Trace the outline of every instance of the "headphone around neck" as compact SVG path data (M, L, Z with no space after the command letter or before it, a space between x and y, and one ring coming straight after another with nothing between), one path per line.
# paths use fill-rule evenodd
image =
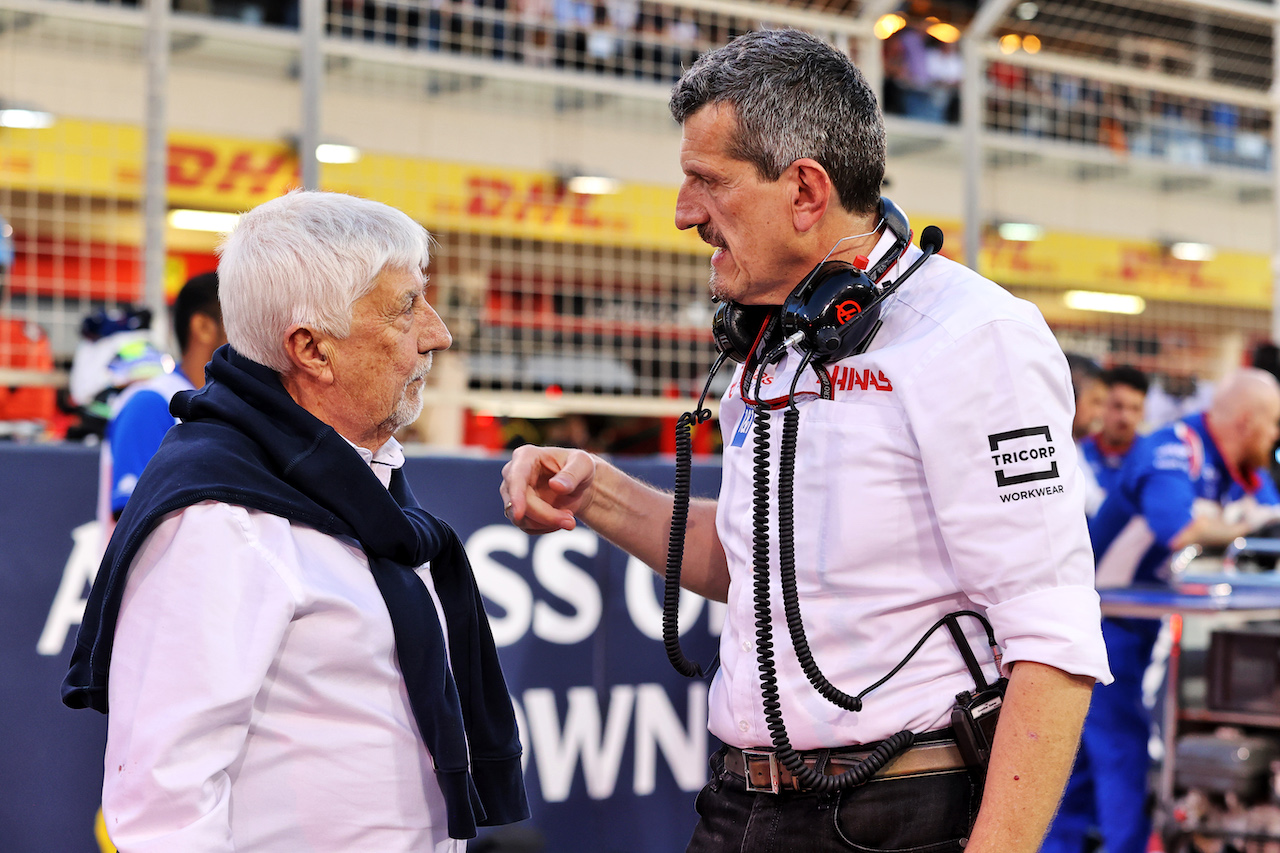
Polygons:
M909 246L912 234L907 217L895 203L882 197L877 211L894 238L894 244L869 271L847 261L825 260L814 267L793 290L781 307L746 305L725 301L719 305L713 318L713 333L717 350L740 363L747 362L753 354L771 352L784 342L801 343L817 363L840 360L854 354L866 342L877 327L881 304L888 291L878 284Z

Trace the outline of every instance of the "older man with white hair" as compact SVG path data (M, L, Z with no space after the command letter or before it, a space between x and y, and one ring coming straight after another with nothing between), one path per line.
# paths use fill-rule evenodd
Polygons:
M515 719L474 578L456 533L417 505L401 471L404 455L392 434L418 417L432 354L452 341L425 295L430 236L404 213L379 203L334 193L294 192L249 211L220 250L221 299L229 344L214 353L204 390L177 395L171 409L181 419L145 471L118 525L91 594L63 693L64 703L109 712L103 802L107 831L122 851L377 851L458 851L480 826L527 818Z

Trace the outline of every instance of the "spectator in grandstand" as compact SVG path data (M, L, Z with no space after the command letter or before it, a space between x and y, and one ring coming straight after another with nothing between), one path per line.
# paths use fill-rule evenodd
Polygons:
M514 39L516 43L515 58L519 61L535 67L544 67L550 65L555 57L555 48L551 34L554 5L551 0L516 0L517 22Z
M892 81L899 98L903 114L909 118L931 121L943 121L944 113L935 102L934 84L930 75L928 42L933 40L918 22L911 22L886 40L885 51L885 77Z
M1027 72L1022 66L1006 62L992 61L988 67L987 74L989 85L987 95L987 107L991 116L990 123L992 128L1007 133L1021 130L1025 126L1026 104Z
M1191 375L1164 374L1153 378L1146 400L1145 422L1152 428L1159 428L1188 415L1204 410L1212 401L1215 389L1213 383Z
M502 824L528 817L513 710L470 566L456 533L417 505L400 469L405 457L392 434L417 418L433 353L451 345L450 334L425 298L430 236L408 216L386 205L340 194L294 191L247 212L220 251L220 296L229 344L214 353L203 390L176 394L171 408L180 419L145 470L123 514L92 589L62 696L68 705L108 711L103 809L109 833L120 850L380 851L458 851L480 824Z
M173 304L172 321L181 361L172 372L163 372L129 385L112 401L112 413L108 421L101 455L99 487L99 520L107 532L122 511L143 470L176 420L169 411L170 400L177 392L203 386L206 366L216 349L227 342L218 297L217 272L209 272L192 278L181 289Z
M668 56L674 54L674 50L669 51L667 47L666 20L660 7L655 3L641 2L634 39L631 43L631 65L633 77L663 79L668 73Z
M1280 383L1268 372L1249 367L1224 380L1207 411L1191 415L1138 440L1090 527L1100 589L1161 581L1172 555L1190 545L1223 546L1274 518L1275 492L1265 474L1273 447L1280 433ZM1160 625L1159 620L1106 618L1102 626L1115 682L1095 689L1075 766L1064 800L1042 850L1046 853L1083 853L1090 828L1098 828L1107 853L1145 853L1152 826L1146 808L1150 719L1142 701L1142 681ZM1254 498L1248 512L1232 506L1233 493Z
M1107 400L1103 409L1102 426L1099 431L1082 439L1080 444L1082 460L1087 465L1099 489L1086 503L1086 515L1094 515L1106 494L1116 483L1124 460L1132 449L1144 416L1148 380L1141 370L1126 365L1113 368L1103 373L1103 382L1107 389Z
M964 78L964 64L956 42L946 42L934 39L926 54L927 64L931 87L931 98L938 120L953 124L959 122L960 88Z
M1072 405L1067 363L1036 309L961 266L912 247L906 219L880 193L886 157L883 121L867 83L846 56L815 37L788 29L752 32L700 58L675 86L669 106L683 130L676 224L713 245L711 292L741 312L740 364L719 409L726 442L719 499L690 504L682 577L686 588L729 604L709 704L709 727L725 746L711 758L712 780L698 798L699 822L689 850L947 849L981 853L1036 850L1062 791L1095 679L1108 679L1074 444L1069 439ZM580 521L652 566L664 565L674 500L583 450L526 446L514 451L500 487L508 517L529 534L574 528ZM777 600L757 630L752 580L755 559L780 572L771 532L753 526L755 458L774 489L775 463L750 424L787 405L787 387L797 387L795 591L811 651L831 682L851 691L876 684L857 713L819 696L784 637L792 620ZM857 259L882 282L901 281L909 263L923 263L849 346L857 351L824 364L825 383L788 344L777 362L765 357L780 343L779 308L827 258ZM1009 680L989 765L975 753L967 763L949 728L958 692L975 688L976 676L953 639L935 633L905 662L916 641L962 609L990 619ZM833 797L811 789L847 771L875 779ZM877 744L899 756L893 764L860 763ZM985 795L970 772L986 775Z

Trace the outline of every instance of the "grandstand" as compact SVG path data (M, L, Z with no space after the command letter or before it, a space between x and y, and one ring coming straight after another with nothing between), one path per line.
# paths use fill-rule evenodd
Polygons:
M949 2L690 0L175 0L171 10L122 1L0 0L0 211L14 256L0 278L0 321L27 332L0 337L0 370L9 386L63 386L83 318L97 308L142 302L162 317L166 299L187 276L214 267L218 224L193 224L177 211L235 213L301 183L373 197L407 210L437 236L433 297L455 335L454 349L439 358L418 439L441 446L503 446L524 426L571 414L606 422L675 416L700 391L712 354L705 283L708 249L672 225L679 131L664 109L670 83L701 51L755 27L793 26L816 32L853 55L886 98L890 152L886 193L911 214L916 231L934 222L948 234L944 254L966 261L1041 308L1067 349L1151 370L1173 388L1218 376L1271 336L1275 244L1273 36L1280 10L1255 0ZM925 112L901 61L910 38L922 39L941 69Z

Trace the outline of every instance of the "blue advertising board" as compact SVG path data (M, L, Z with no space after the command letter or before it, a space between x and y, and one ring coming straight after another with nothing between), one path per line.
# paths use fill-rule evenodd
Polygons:
M696 820L692 799L706 780L706 758L716 745L706 730L707 684L677 676L666 660L661 640L661 582L654 572L584 527L531 538L504 519L498 489L502 459L410 457L405 470L420 503L452 524L466 544L485 601L520 724L533 817L508 836L512 848L540 834L547 852L643 853L683 850ZM98 455L87 447L0 446L0 732L0 844L13 853L91 853L104 849L95 833L106 719L91 711L71 711L60 704L59 688L102 546L94 516ZM724 607L684 592L679 619L687 655L702 662L713 659ZM661 487L674 481L672 464L659 461L623 461L623 469ZM714 495L719 487L719 467L707 465L693 469L694 495ZM490 849L504 850L503 831L482 835Z

